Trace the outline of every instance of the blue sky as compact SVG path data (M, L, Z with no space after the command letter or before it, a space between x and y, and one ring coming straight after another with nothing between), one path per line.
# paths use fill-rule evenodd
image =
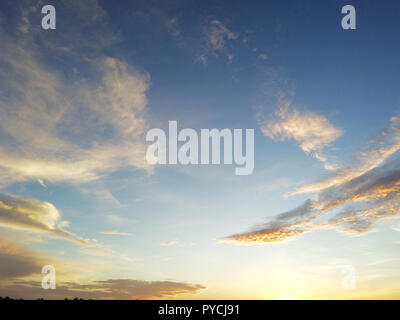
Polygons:
M395 1L355 1L357 30L343 30L341 9L348 1L276 1L219 3L203 1L87 1L55 1L57 30L42 30L42 1L6 1L0 5L0 32L3 48L0 53L0 175L1 179L0 218L0 253L11 271L17 261L25 261L26 268L18 272L6 271L0 295L60 298L66 295L99 298L236 298L240 299L319 298L399 298L398 156L400 141L398 113L400 101L398 76L400 67L399 23L400 5ZM250 176L234 176L234 165L181 165L151 166L145 162L145 133L152 128L167 128L169 120L177 120L179 129L238 128L255 130L255 170ZM46 293L40 288L41 266L46 264L55 264L59 289ZM354 266L357 277L357 286L353 291L341 288L342 266ZM87 291L80 291L78 284L87 284Z

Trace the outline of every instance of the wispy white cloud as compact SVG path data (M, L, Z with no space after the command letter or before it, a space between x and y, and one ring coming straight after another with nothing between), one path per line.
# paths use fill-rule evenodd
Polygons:
M263 60L267 60L268 58L269 57L265 54L259 54L258 57L258 59Z
M391 228L396 231L400 232L400 224L398 224L394 226Z
M343 134L343 131L331 124L327 118L322 115L309 111L300 111L285 104L278 108L273 119L263 122L261 128L262 133L272 139L280 141L288 140L292 139L298 142L301 149L306 153L311 155L324 163L326 168L331 170L335 168L327 160L322 151Z
M143 110L146 103L145 95L148 79L142 75L128 72L126 63L112 58L103 58L99 63L103 71L103 82L98 86L94 87L82 85L71 92L71 96L63 92L70 90L69 86L55 74L47 72L34 62L22 64L17 73L26 77L24 82L12 84L12 89L8 90L8 99L1 99L0 106L3 110L0 126L5 133L4 137L5 141L0 149L0 174L3 183L27 180L85 182L92 181L104 174L123 167L148 168L144 158L145 146L138 138L145 128L145 120L139 115ZM3 83L3 88L8 88L8 83ZM105 137L107 131L115 132ZM11 74L7 81L13 81Z
M104 56L97 47L86 50L92 40L82 42L75 38L75 31L68 36L76 41L72 42L65 34L61 35L65 42L74 44L66 50L60 53L57 39L52 43L35 31L20 35L8 34L3 25L0 25L0 33L3 45L0 55L0 72L8 76L0 78L0 107L2 114L0 121L1 138L0 157L0 171L1 185L31 180L39 181L45 187L46 181L55 182L64 181L78 183L93 181L115 170L129 167L151 170L145 160L145 146L141 137L147 125L145 116L150 76L145 72L139 72L126 62L116 58ZM102 25L105 14L95 1L91 1L95 10L89 9L94 19L78 20L77 24L96 24ZM70 74L62 72L47 61L46 57L55 53L65 66L70 66L75 72ZM30 9L23 9L25 19L20 23L29 24L33 14ZM73 0L72 7L76 6L89 8ZM98 46L106 46L105 41ZM104 37L113 37L106 33ZM84 53L91 52L90 57Z
M175 37L177 37L181 35L181 29L179 25L179 22L177 17L173 17L171 18L167 18L165 24L165 26L170 33Z
M177 244L179 242L175 241L166 241L164 242L163 243L162 241L161 246L172 246Z
M205 42L206 42L205 47L201 53L199 54L198 59L201 63L206 64L210 55L217 58L220 56L225 56L230 63L233 59L233 55L230 51L228 45L228 41L236 40L238 38L237 34L228 29L228 28L224 23L217 19L209 19L204 23L203 30L204 30Z

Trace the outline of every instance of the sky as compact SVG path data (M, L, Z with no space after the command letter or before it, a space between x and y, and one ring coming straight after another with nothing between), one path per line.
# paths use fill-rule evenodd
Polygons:
M400 95L398 75L400 71L400 2L391 0L310 1L140 1L62 0L50 1L1 1L0 7L0 297L61 299L72 297L99 299L400 299L400 170ZM248 175L235 175L235 164L205 165L150 165L146 160L146 133L153 128L168 130L168 121L177 121L178 129L254 129L254 171ZM356 8L356 30L343 30L341 7L350 3ZM56 29L43 30L41 8L48 3L56 8ZM42 288L42 266L53 265L56 271L56 290Z

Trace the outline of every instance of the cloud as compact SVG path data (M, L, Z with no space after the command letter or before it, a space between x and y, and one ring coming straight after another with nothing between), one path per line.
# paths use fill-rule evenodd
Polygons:
M40 273L42 266L46 264L43 262L29 251L16 244L9 239L3 236L0 236L0 277L3 281L6 280L18 278L28 276L35 273Z
M259 54L258 57L258 59L263 60L267 60L268 58L269 57L265 54Z
M148 281L132 279L114 279L85 282L81 281L77 282L75 273L70 270L57 268L57 290L43 290L40 281L34 281L42 278L41 270L44 265L50 264L63 267L70 265L70 261L59 261L57 262L52 259L38 257L37 253L31 251L23 247L8 236L4 235L0 235L0 277L2 280L0 284L0 296L7 296L15 298L34 299L40 298L55 299L73 298L77 297L87 299L151 299L168 298L183 294L193 294L201 290L206 288L202 285L176 281ZM71 273L75 281L70 281ZM81 265L81 259L77 262ZM26 242L24 239L21 244ZM78 268L79 272L83 271Z
M25 198L10 195L4 196L3 194L0 198L0 227L16 230L26 231L49 237L55 237L73 242L80 245L80 252L84 254L89 255L112 259L113 260L117 259L130 262L135 261L127 255L116 252L101 242L99 242L95 239L90 239L81 237L65 229L67 227L69 227L69 222L61 220L61 214L52 203L40 201L35 199ZM127 236L132 234L126 233L118 233L114 232L105 232L104 234L116 234Z
M400 148L400 117L391 117L391 124L388 129L380 132L376 139L369 141L364 149L359 154L359 160L357 165L339 169L335 175L323 181L303 186L290 195L316 192L324 190L333 186L345 183L357 178L382 165L385 161L387 159L396 153Z
M0 33L3 45L0 55L0 72L8 77L0 77L0 107L2 114L0 121L0 187L11 183L35 180L46 186L46 181L59 182L84 183L95 180L116 170L129 167L151 170L145 160L145 145L142 138L147 125L145 114L147 102L146 92L149 88L150 76L145 72L137 70L123 60L103 55L101 49L110 43L104 40L109 37L111 44L115 37L110 33L98 34L81 41L83 30L103 30L103 25L107 25L106 16L96 1L91 1L90 15L84 19L78 13L68 32L58 33L59 37L45 36L29 23L36 17L31 9L21 9L25 16L21 23L28 24L33 29L28 33L16 34L8 32L5 25L0 24ZM69 10L82 12L84 4L72 0L71 5L61 1L60 6L67 6ZM64 51L60 49L62 45L68 45ZM59 69L60 64L66 69ZM25 30L25 25L19 29Z
M162 243L161 242L161 246L172 246L177 244L179 242L175 241L167 241Z
M107 235L114 235L126 236L130 236L134 235L130 233L120 232L114 230L112 231L104 231L99 233Z
M228 237L221 239L222 242L235 242L251 244L270 242L277 242L292 239L306 232L310 227L309 225L313 219L314 210L313 203L308 199L304 204L290 211L282 213L275 217L270 221L264 224L253 227L251 231L232 235Z
M25 198L10 195L6 196L0 196L0 227L22 230L60 237L69 240L83 244L88 245L92 244L90 240L81 238L70 232L61 228L69 225L69 223L65 221L61 221L61 215L54 205L48 202L43 202L35 199Z
M166 29L175 37L176 37L180 36L182 32L179 26L178 18L176 17L172 17L174 18L167 18L165 24Z
M340 169L337 175L320 184L320 188L314 199L308 199L304 204L293 210L280 214L264 224L256 226L250 231L229 236L221 240L250 244L276 242L291 240L298 238L302 234L315 230L334 229L349 235L361 235L373 230L374 225L381 220L399 217L400 210L400 157L392 151L398 149L397 144L399 132L399 123L397 119L392 118L392 123L390 128L383 136L386 143L382 143L382 139L374 140L375 144L369 144L370 151L365 151L365 156L361 164L344 173Z
M231 31L226 27L224 23L217 19L208 19L205 23L203 30L205 37L205 41L206 43L202 53L198 56L198 60L204 64L206 64L209 56L212 56L217 58L222 55L226 57L230 63L233 59L233 56L230 52L228 48L227 41L235 40L238 38L237 34Z
M131 279L111 279L103 281L94 281L87 284L81 284L74 282L69 282L61 284L57 284L56 290L43 290L40 283L29 281L18 281L0 286L0 296L9 296L14 298L35 299L42 297L48 299L55 299L74 298L76 297L86 299L120 299L124 300L133 299L162 299L169 298L184 294L193 294L205 288L203 285L181 282L169 281L147 281Z
M114 279L94 281L84 281L84 274L89 273L91 280L93 277L92 272L83 266L89 263L98 267L100 262L102 267L106 266L104 261L88 260L82 266L82 258L74 262L69 259L68 261L56 261L51 258L39 257L37 253L25 248L26 238L16 237L11 234L0 234L0 279L0 296L7 296L15 298L34 299L40 298L55 299L73 298L77 297L87 299L150 299L169 298L183 294L193 294L206 288L202 285L176 281L147 281L128 278L124 279ZM43 266L48 264L55 265L57 272L57 279L56 290L43 290L40 281L43 276L41 272ZM115 271L115 259L111 267Z
M261 130L264 135L274 140L281 141L294 139L298 142L301 149L306 153L311 155L324 163L327 169L333 169L332 165L328 164L327 159L323 154L323 149L330 145L334 141L342 135L343 131L330 123L328 119L321 115L308 111L301 112L295 108L291 108L285 100L285 104L281 105L275 114L274 119L266 121L262 124Z

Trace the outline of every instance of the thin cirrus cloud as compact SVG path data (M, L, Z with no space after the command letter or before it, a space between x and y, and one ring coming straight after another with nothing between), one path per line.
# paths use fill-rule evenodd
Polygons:
M238 38L237 34L228 29L228 27L221 21L217 19L207 19L204 24L203 29L205 41L205 45L201 53L197 58L201 63L206 64L210 56L217 58L223 56L227 58L228 62L230 62L233 60L233 56L229 49L228 41L232 41Z
M396 231L400 232L400 224L398 224L394 226L391 228Z
M162 246L169 246L167 247L175 245L179 242L175 241L164 241L166 242L162 242L161 245Z
M343 134L343 131L331 124L327 118L314 112L306 111L300 111L287 105L281 105L276 112L274 119L266 121L261 125L261 130L264 135L274 140L281 141L294 139L299 144L300 148L306 153L311 155L324 163L326 169L333 170L334 166L328 162L328 160L323 153L324 148L328 147L329 145Z
M400 147L400 118L392 117L390 127L381 133L379 138L369 143L367 149L362 151L360 162L357 166L341 169L332 177L318 184L314 184L312 188L300 189L302 193L310 190L318 192L315 199L308 199L305 203L294 209L276 216L264 224L253 227L250 231L225 237L222 241L249 244L271 243L292 240L297 238L301 235L315 230L334 229L349 235L361 235L371 231L377 222L387 219L399 217L400 207L400 159L397 153Z
M36 17L32 14L37 10L23 9L21 26L14 33L9 33L4 25L0 24L0 32L3 47L0 53L0 72L8 75L0 79L0 107L2 114L0 121L0 173L1 187L12 183L35 180L46 186L46 182L61 182L84 183L96 180L105 175L118 169L130 167L151 170L145 160L145 146L141 138L147 126L146 115L147 93L151 77L145 72L139 71L121 59L105 56L101 50L115 39L111 33L104 33L104 39L100 42L98 36L84 42L80 38L78 25L103 28L106 23L106 14L95 10L86 17L79 20L80 14L70 30L72 30L50 40L32 26L30 21ZM57 64L71 67L63 73L46 57L57 56ZM84 8L73 1L72 10L79 12ZM27 27L32 29L29 33L24 32Z
M108 235L112 235L127 236L131 236L134 234L124 232L120 232L113 230L111 231L104 231L99 233L101 234Z

